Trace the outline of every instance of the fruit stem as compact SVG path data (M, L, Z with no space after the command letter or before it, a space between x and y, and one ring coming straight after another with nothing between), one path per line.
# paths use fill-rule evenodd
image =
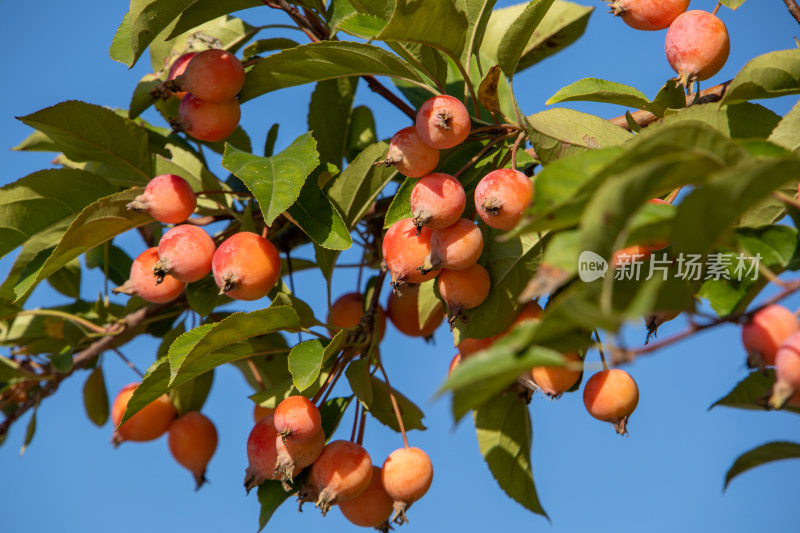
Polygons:
M118 348L115 347L111 349L127 364L127 366L130 368L142 379L144 375Z
M409 445L404 425L398 404L392 388L390 384L388 376L382 364L380 356L377 352L375 358L376 364L384 378L392 405L404 443L404 448L409 448Z
M800 209L800 200L796 199L778 191L774 191L772 194L773 198L774 198L797 209Z
M718 12L722 5L722 2L718 2L715 8L713 9L712 14L716 16L717 12Z
M354 411L354 416L353 427L351 432L350 441L355 443L356 439L357 433L360 417L359 418L361 404L357 399Z
M597 342L597 348L599 352L603 367L603 370L608 370L608 367L604 353L601 339L600 338L599 333L597 329L595 329L594 332Z
M253 377L259 387L259 389L263 391L265 389L265 385L261 376L251 357L247 359L247 364L249 368L253 375Z
M678 187L680 188L675 189L667 198L665 201L669 204L672 204L679 194L682 189L682 187Z
M482 158L493 146L518 134L513 132L500 135L494 138L485 146L459 170L452 176L457 179L460 175Z
M366 415L367 411L362 408L361 413L360 421L360 425L357 439L356 443L363 446L363 441L365 429L366 421Z
M511 155L511 162L513 170L517 170L517 153L523 141L528 135L523 131L518 135L516 140L512 148Z

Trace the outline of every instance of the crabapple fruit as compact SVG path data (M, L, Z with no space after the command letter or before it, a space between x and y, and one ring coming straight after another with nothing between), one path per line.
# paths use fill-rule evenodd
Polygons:
M338 298L332 305L330 314L328 318L328 323L335 328L351 328L357 326L360 322L365 314L363 294L356 292L347 293ZM376 325L379 342L384 338L386 326L386 315L382 307L378 305L376 311ZM331 336L335 335L337 329L330 329L329 332Z
M395 450L388 456L383 465L381 478L384 487L388 495L393 499L395 514L392 521L400 525L407 522L406 513L411 505L423 497L430 487L433 479L433 467L430 459L424 451L415 447L408 447Z
M280 438L274 424L274 419L273 415L267 415L259 420L250 432L247 443L248 466L246 470L244 485L248 492L267 480L278 480L279 476L275 469L278 459L276 444L276 439ZM292 478L299 474L301 469L297 468L292 474Z
M639 398L638 386L631 376L624 370L613 368L601 371L592 376L586 383L583 396L585 407L590 415L599 420L613 423L618 434L623 435L627 433L627 421L637 406Z
M168 443L171 454L179 464L188 469L193 475L196 482L196 488L200 488L205 481L206 467L214 454L218 443L218 436L214 424L204 415L196 411L191 411L176 419L169 428Z
M241 112L238 100L234 98L219 102L208 102L197 97L191 93L187 93L181 101L177 119L173 121L174 128L178 131L183 131L198 140L210 142L220 141L228 137L236 130L241 116Z
M652 251L651 247L640 245L635 245L618 250L613 253L610 262L611 266L616 267L622 265L643 261L651 255Z
M303 442L308 441L316 437L321 428L321 415L316 405L307 398L300 395L295 395L287 398L280 402L274 411L274 426L283 440L290 439L296 442Z
M182 74L186 69L186 67L191 59L199 52L189 52L178 57L173 63L168 74L168 81L174 80L178 76ZM187 91L180 91L172 93L172 94L180 99L184 97Z
M163 235L158 244L158 253L159 259L154 268L154 273L157 279L157 283L161 283L167 274L171 275L182 282L194 282L201 279L211 272L211 264L216 247L212 238L201 227L184 224L172 228Z
M280 276L281 263L278 251L270 241L254 233L246 232L241 232L231 236L220 244L213 256L212 263L212 270L215 281L221 292L234 299L249 301L261 298L274 288Z
M773 304L766 307L755 313L750 322L742 326L742 340L744 347L748 354L748 361L752 367L771 366L775 364L775 357L779 348L790 335L800 330L800 323L795 315L788 309L782 306Z
M388 299L388 316L397 329L408 336L430 338L443 320L444 314L438 305L433 313L429 316L424 325L420 325L418 308L419 292L419 284L410 284L402 288L401 294L395 291L391 292Z
M665 50L670 65L678 75L679 82L688 87L692 82L706 80L720 71L726 62L730 51L730 41L726 26L718 17L706 11L697 10L683 12L670 25L666 35Z
M285 440L280 433L276 438L276 443L277 459L275 467L276 474L281 480L285 481L292 482L294 472L301 470L310 465L319 457L325 445L325 433L321 427L314 436L308 440L300 442L290 438Z
M146 211L157 221L167 224L178 224L184 222L195 210L197 201L195 194L186 180L174 174L163 174L155 177L149 181L143 193L126 205L127 209L139 212Z
M674 20L688 8L690 0L613 0L610 6L611 13L622 18L627 25L635 29L649 31L661 30L669 27Z
M443 270L438 280L438 286L440 294L447 306L447 314L452 324L463 310L472 309L482 304L488 296L491 286L491 280L485 268L476 263L465 270Z
M316 505L322 512L323 516L330 510L331 506L339 502L356 498L368 487L372 474L372 461L367 451L360 445L349 441L337 440L326 445L318 459L313 463L311 473L313 483L319 493Z
M439 151L424 143L413 126L399 130L391 139L386 159L376 164L381 165L394 165L398 172L410 178L420 178L433 172L439 161Z
M461 357L466 358L477 352L485 349L492 345L495 339L490 337L481 339L465 338L458 343L457 348Z
M382 252L387 266L391 274L392 286L396 287L405 283L420 283L434 278L439 274L438 270L428 272L423 274L419 269L426 261L431 252L431 241L432 231L424 227L419 230L415 225L412 218L406 218L395 222L385 234L382 245Z
M789 336L783 343L778 350L775 356L775 371L776 379L769 402L770 406L777 409L783 407L787 400L793 396L796 391L800 390L800 332L796 332Z
M241 62L230 52L219 49L209 49L196 54L190 58L182 73L174 78L174 85L181 90L192 94L199 99L209 102L222 102L234 98L242 88L245 80L245 70Z
M421 269L422 272L443 268L450 270L463 270L475 265L483 250L483 237L479 227L469 219L462 218L447 228L433 230L431 237L431 249L430 256Z
M460 218L465 208L466 202L466 195L463 187L459 181L451 175L443 173L432 173L420 179L411 191L410 200L410 205L415 225L419 228L425 226L432 230L444 229L456 223Z
M258 404L255 404L253 412L254 422L258 422L262 418L266 416L273 415L275 410L274 408L270 407L264 407Z
M388 522L393 510L393 501L384 488L382 483L381 468L373 465L371 479L365 490L358 496L350 500L341 501L338 505L345 518L355 525L363 527L372 527L383 531L388 530Z
M531 202L533 195L533 185L529 178L521 172L510 169L499 169L489 173L481 179L476 188L474 198L477 212L481 219L490 227L503 230L510 230L517 225Z
M456 354L451 361L449 366L448 369L448 376L452 373L455 368L459 365L462 359L462 357L460 353L456 353Z
M177 412L167 395L163 395L151 402L133 415L121 425L119 425L129 402L140 382L136 382L127 385L120 390L112 404L111 413L111 419L116 428L111 439L115 447L124 441L142 442L154 440L166 433L175 418Z
M154 278L154 270L159 260L157 247L152 247L140 254L133 262L129 279L121 286L116 288L111 292L138 296L148 302L153 303L165 303L173 300L179 296L184 289L186 284L169 275L164 276L162 282L157 284Z
M446 149L454 147L463 142L469 134L471 124L469 114L463 103L456 98L448 95L440 95L427 99L417 112L415 124L417 133L425 144L437 149Z
M532 379L545 395L552 397L558 397L571 388L577 382L582 372L573 368L582 364L582 360L577 353L572 352L564 354L566 361L566 366L559 367L553 366L542 366L534 367L531 371Z
M492 338L493 341L501 338L509 333L512 329L518 325L526 322L540 319L543 311L537 302L531 301L524 305L510 326L506 330Z

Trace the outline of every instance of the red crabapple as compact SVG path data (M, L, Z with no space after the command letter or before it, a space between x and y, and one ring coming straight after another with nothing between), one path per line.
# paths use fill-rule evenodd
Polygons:
M582 360L578 354L573 352L565 354L566 362L566 366L542 366L534 367L531 372L532 379L545 395L552 397L558 397L571 388L577 382L581 375L581 371L575 369L573 365L582 365Z
M112 405L111 412L111 419L116 429L112 437L112 443L116 446L125 441L143 442L154 440L166 433L175 418L177 412L166 394L161 396L144 407L132 416L123 425L119 425L129 402L139 384L135 382L127 385L120 390Z
M533 186L529 178L521 172L510 169L497 169L483 177L476 188L474 197L477 213L488 226L503 230L510 230L516 226L531 202L533 195Z
M800 390L800 332L796 332L789 336L783 343L778 350L775 356L775 369L776 381L773 387L771 398L769 400L769 405L774 408L781 408L786 402L796 391Z
M300 395L295 395L287 398L280 402L274 411L274 424L279 434L284 440L290 439L296 442L303 442L308 441L316 437L321 428L321 415L316 405L307 398Z
M170 452L177 462L189 470L193 474L198 490L206 480L205 476L206 468L216 449L218 441L218 436L215 426L207 417L196 411L192 411L185 414L174 421L169 428L168 441Z
M471 125L468 111L462 102L456 98L448 95L439 95L426 100L417 112L415 124L416 130L423 142L436 149L446 149L454 147L463 142L469 134Z
M681 14L672 22L666 35L665 50L669 63L678 75L679 81L687 88L692 82L706 80L720 71L726 62L730 51L730 44L728 32L724 23L716 16L706 11L694 10Z
M373 465L371 479L366 489L358 496L350 500L340 501L339 507L346 519L355 525L363 527L372 527L382 531L388 531L388 522L393 510L393 500L387 493L383 486L381 476L381 468Z
M420 178L429 174L434 170L439 161L439 150L426 145L417 133L415 128L411 126L400 130L391 139L386 159L375 164L382 165L394 165L398 172L410 178Z
M408 336L430 338L443 320L445 316L438 304L436 309L428 318L424 325L420 326L418 308L419 284L410 284L403 287L401 293L392 290L388 299L388 316L397 329Z
M382 245L382 250L385 262L391 274L392 286L396 287L405 283L421 283L437 276L440 271L434 271L423 274L418 268L424 264L431 251L431 241L432 231L424 227L419 232L411 217L395 222L386 233Z
M196 207L196 196L186 180L174 174L165 174L154 177L146 186L144 192L127 205L127 209L139 212L146 211L157 221L167 224L178 224L184 222L194 211Z
M775 364L775 356L779 348L790 335L800 330L800 324L796 316L788 309L782 306L773 304L766 307L755 313L750 321L742 326L742 340L744 347L748 354L748 361L752 367L771 366Z
M306 467L311 465L320 455L325 445L325 434L321 427L311 439L302 442L290 438L285 440L279 433L276 439L276 445L277 459L275 467L276 475L282 480L291 483L293 479L294 472L299 471Z
M623 370L614 368L601 371L594 375L586 382L583 395L585 407L590 415L599 420L613 423L618 434L623 435L627 433L627 421L637 406L639 398L638 386L631 376Z
M180 104L178 118L172 122L175 130L185 132L196 139L209 142L215 142L225 139L235 131L241 117L241 112L238 100L234 98L220 102L209 102L198 98L191 93L186 93Z
M358 325L365 314L363 294L355 292L345 294L340 297L332 304L330 314L328 317L328 324L336 328L352 328ZM386 323L386 315L381 306L379 305L376 310L376 323L378 338L380 342L385 335ZM337 331L336 329L328 329L331 336L335 335Z
M197 55L197 52L189 52L178 57L173 63L168 74L168 81L173 80L184 72L190 60ZM180 99L181 99L186 95L186 90L172 93L173 94Z
M469 219L461 218L456 222L447 228L433 230L431 237L431 254L421 269L423 273L440 268L451 270L464 270L475 264L483 251L483 237L479 227Z
M461 340L457 346L459 353L462 358L466 358L479 351L486 349L492 345L495 339L490 337L490 338L479 339L467 338Z
M262 418L266 416L273 415L275 409L271 407L264 407L258 404L255 404L253 412L254 422L258 422Z
M164 303L174 300L183 292L186 284L169 275L165 276L161 283L157 284L154 275L154 270L159 260L157 247L152 247L140 254L133 262L129 279L120 287L115 288L112 292L138 296L148 302L153 303Z
M406 513L412 504L424 496L430 487L433 477L433 467L430 459L424 451L415 447L399 448L391 453L383 464L382 473L382 483L389 496L393 499L395 513L393 521L400 525L407 522Z
M489 294L491 286L491 280L485 268L476 263L469 268L462 270L443 270L438 280L438 286L440 294L447 306L447 312L451 325L463 310L471 309L477 307L483 303Z
M650 31L660 30L668 28L673 21L688 8L690 0L613 0L610 6L611 13L622 18L627 25L635 29Z
M158 253L159 259L154 268L154 273L157 279L157 283L161 283L166 275L171 275L180 281L187 282L194 282L201 279L211 272L212 260L216 247L212 238L200 227L184 224L172 228L163 235L158 244Z
M268 240L254 233L241 232L233 235L220 244L213 256L212 263L212 270L215 281L221 292L235 299L248 301L262 298L276 285L279 278L281 265L279 253L273 244Z
M234 55L227 51L219 49L209 49L194 55L185 66L183 73L175 78L173 86L181 90L192 94L199 99L209 102L221 102L229 100L235 97L243 86L245 79L245 71L243 65Z
M466 202L466 195L463 187L459 181L451 175L443 173L432 173L420 179L411 191L410 200L410 205L415 225L419 228L425 226L432 230L444 229L456 223L460 218L465 208Z
M368 452L360 445L349 441L337 440L326 445L318 459L313 463L311 473L313 484L319 492L318 499L316 505L322 512L323 516L330 510L331 506L338 502L353 499L362 494L369 484L372 473L372 463Z
M275 469L277 462L277 455L276 440L279 436L274 424L274 419L273 415L267 415L259 420L250 432L247 443L248 466L246 470L244 485L248 492L267 480L278 480L279 476ZM292 473L293 477L299 474L302 469L297 469Z

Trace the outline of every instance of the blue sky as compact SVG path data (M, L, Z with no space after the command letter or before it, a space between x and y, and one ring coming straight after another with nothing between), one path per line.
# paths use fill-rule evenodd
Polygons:
M426 450L434 462L435 476L431 492L410 511L410 531L482 532L492 528L527 528L543 531L743 531L784 529L796 523L796 480L800 478L800 460L777 463L746 473L722 493L723 474L739 454L770 440L800 440L798 415L707 408L747 374L737 327L724 326L641 359L626 367L638 382L642 397L624 439L586 413L578 393L553 402L537 396L532 403L534 474L541 500L552 521L531 514L501 493L479 455L470 418L454 428L447 399L433 399L454 351L449 331L440 327L432 345L406 338L390 326L384 342L384 358L393 384L424 408L429 431L409 433L410 443ZM166 440L110 447L111 425L96 429L85 416L80 395L85 373L70 379L40 408L36 438L22 459L18 455L28 417L14 427L0 454L0 528L3 532L42 531L117 531L256 531L259 507L255 495L244 496L245 443L252 424L249 389L236 369L221 368L204 411L217 425L221 442L208 470L209 485L194 493L190 474L177 465L168 453ZM147 59L131 70L109 59L107 49L126 8L123 2L37 3L7 0L0 3L0 147L14 146L31 131L14 119L66 99L77 99L111 107L127 107L133 86L149 69ZM651 97L672 73L663 54L664 32L636 32L606 13L602 2L582 0L581 4L597 6L585 35L576 45L518 76L515 86L524 113L531 114L544 108L544 101L563 86L585 77L600 77L634 85ZM705 86L732 78L748 59L769 51L793 47L800 28L779 1L750 0L735 13L723 8L720 13L732 36L732 52L726 67ZM268 94L243 106L243 126L260 147L270 124L281 122L279 149L304 132L310 86ZM336 511L324 519L309 505L301 515L290 502L277 512L268 530L296 527L332 531L354 530ZM0 150L0 185L50 165L51 154L21 153ZM373 106L381 138L409 124L403 115L360 85L357 103ZM364 441L376 465L403 443L398 435L370 420ZM137 376L110 353L103 363L111 395ZM157 341L142 338L122 349L141 369L154 359ZM297 276L298 295L322 309L320 276L306 273ZM276 13L265 7L242 14L252 25L277 21ZM577 103L573 108L611 117L625 112L619 107ZM45 286L37 290L30 303L45 306L65 301ZM354 271L336 274L335 295L355 289ZM119 240L133 257L145 248L136 235ZM99 281L84 275L83 296L91 299L99 292ZM636 323L625 333L631 343L642 342L644 330ZM686 323L681 318L662 327L662 336L681 331ZM796 99L763 102L783 114ZM711 10L716 2L692 0L691 8ZM12 261L0 260L0 275L5 275ZM792 310L800 306L800 297L787 301ZM345 417L342 433L349 432L350 416ZM591 352L588 361L597 363L597 353Z

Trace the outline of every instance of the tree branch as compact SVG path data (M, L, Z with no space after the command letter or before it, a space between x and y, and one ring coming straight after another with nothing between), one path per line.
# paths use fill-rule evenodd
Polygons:
M800 7L796 0L784 0L788 10L798 23L800 23Z

